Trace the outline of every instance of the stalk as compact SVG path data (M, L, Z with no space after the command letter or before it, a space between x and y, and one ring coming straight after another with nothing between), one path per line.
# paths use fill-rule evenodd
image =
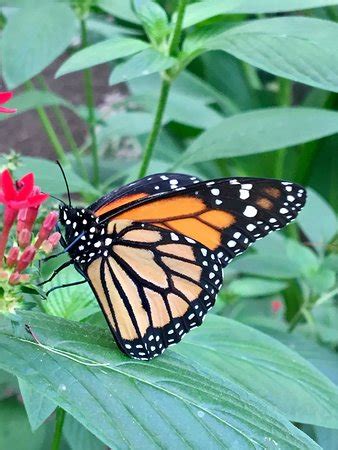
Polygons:
M59 406L56 410L56 421L54 434L52 443L51 450L59 450L60 448L61 440L62 436L62 432L65 416L65 411L61 408Z
M95 128L96 124L95 105L94 98L93 82L91 69L84 69L83 72L84 81L85 95L88 111L89 127L89 131L91 138L91 149L93 165L93 182L94 186L98 186L100 180L98 148L97 143L96 132ZM88 44L86 24L84 18L81 21L81 34L82 48L86 48Z
M72 132L65 118L61 108L59 105L53 105L52 108L58 122L61 128L73 155L82 177L88 180L88 175L86 169L82 160L80 152L78 147L76 143ZM50 92L50 89L43 76L41 75L37 77L42 87L45 91Z
M152 128L147 140L139 173L139 179L146 175L156 142L161 128L163 117L167 103L173 79L169 72L165 72L162 81L159 99ZM176 23L169 42L169 49L168 54L173 57L177 56L181 37L183 21L186 7L188 0L180 0L178 7Z
M50 120L44 108L42 107L37 107L36 109L39 116L41 122L48 137L50 142L53 147L58 160L62 163L66 163L67 159L67 156L60 141L59 141L58 137ZM35 88L32 81L27 81L26 86L27 90L31 90Z

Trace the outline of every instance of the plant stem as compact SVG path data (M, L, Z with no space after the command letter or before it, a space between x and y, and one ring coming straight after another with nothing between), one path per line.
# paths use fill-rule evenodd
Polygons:
M279 89L278 102L281 107L286 107L292 105L292 83L289 79L279 78ZM284 170L284 166L287 150L285 149L280 149L277 153L277 157L275 169L275 174L276 178L283 178Z
M164 74L162 81L159 99L151 131L147 140L139 173L139 179L146 175L155 145L161 128L163 116L164 114L173 78L167 70ZM169 56L176 56L179 51L180 40L182 31L183 20L186 6L188 0L180 0L178 6L176 24L170 39L168 52Z
M164 79L162 82L159 100L153 124L152 129L147 140L143 158L139 173L139 179L145 176L151 159L153 150L158 137L159 132L161 127L163 116L167 101L171 85L169 80Z
M94 186L98 186L100 180L99 163L99 159L97 141L95 128L96 124L95 106L94 97L93 82L91 69L84 69L83 72L85 92L86 101L88 110L89 131L91 138L91 149L93 164L93 182ZM86 48L88 43L87 35L87 31L86 24L84 18L81 21L81 34L82 48Z
M62 436L62 432L65 416L65 411L61 408L59 406L56 410L56 421L54 434L52 443L51 450L59 450L60 448L61 440Z
M68 143L80 172L83 178L88 179L88 175L85 167L81 158L81 154L73 136L73 134L65 118L61 108L59 105L53 105L52 107L57 120L58 120L59 124ZM50 89L43 76L41 74L37 77L40 84L45 91L50 92Z
M67 161L67 157L62 145L58 138L53 126L45 110L43 107L37 107L36 109L39 116L40 120L49 139L54 149L55 153L57 157L61 163L65 163ZM31 90L35 88L35 87L31 80L26 83L27 90Z

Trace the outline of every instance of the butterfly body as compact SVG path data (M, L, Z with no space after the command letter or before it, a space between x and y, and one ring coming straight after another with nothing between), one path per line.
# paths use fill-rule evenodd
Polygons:
M235 257L247 249L253 242L282 227L294 219L304 204L306 195L302 186L277 180L247 178L212 180L205 182L189 175L177 174L158 174L143 179L111 192L86 209L73 208L65 205L60 207L60 223L66 228L63 242L75 266L87 279L98 301L118 345L123 352L134 358L148 360L160 354L169 346L180 341L189 330L200 325L209 309L213 306L217 294L222 285L222 270Z

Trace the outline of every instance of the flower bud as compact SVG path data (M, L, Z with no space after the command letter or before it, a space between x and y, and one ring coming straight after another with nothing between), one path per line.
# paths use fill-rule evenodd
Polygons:
M30 281L31 275L29 274L20 274L20 282L23 283L28 283L26 282Z
M26 247L21 256L18 262L17 268L18 272L21 272L27 268L31 263L34 259L36 252L36 248L32 245L28 245L30 246Z
M48 238L50 234L53 230L58 220L58 213L55 211L53 211L48 214L43 223L38 234L38 237L36 242L35 245L36 248L39 248L44 240L48 239Z
M5 229L9 230L12 226L14 223L17 216L17 210L11 208L11 207L7 205L5 206L4 217L4 229Z
M12 285L16 285L20 283L20 274L17 272L15 272L11 274L9 280L9 284Z
M30 207L25 209L21 209L18 214L17 229L17 236L24 229L31 231L32 229L38 214L39 208L40 207Z
M12 247L9 251L6 262L8 267L13 267L17 264L19 253L19 247Z
M32 233L28 229L24 229L19 233L18 240L19 246L22 248L26 248L31 243L31 239Z

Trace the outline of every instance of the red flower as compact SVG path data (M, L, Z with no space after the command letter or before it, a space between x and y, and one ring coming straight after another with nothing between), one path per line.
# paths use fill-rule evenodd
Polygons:
M34 174L30 173L24 176L15 184L9 171L7 169L2 172L0 182L0 203L2 203L13 210L19 211L18 210L31 207L38 207L48 198L48 194L35 193L34 184Z
M11 92L0 92L0 105L5 103L9 101L13 96L13 93ZM18 110L12 108L8 108L0 106L0 113L6 113L6 114L10 113L14 113Z

